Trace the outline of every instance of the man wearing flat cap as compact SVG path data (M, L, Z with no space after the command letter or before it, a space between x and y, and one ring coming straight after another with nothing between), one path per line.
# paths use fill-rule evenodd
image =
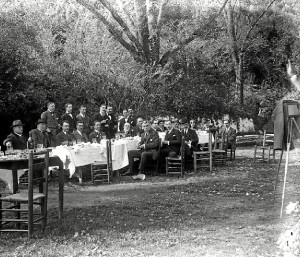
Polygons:
M23 150L27 148L27 139L23 134L23 128L24 124L20 121L22 120L14 120L11 127L13 131L13 132L9 134L3 143L6 147L11 146L16 150Z
M46 148L50 146L50 141L49 136L46 130L47 128L46 123L44 119L38 119L38 120L36 123L37 128L30 131L30 136L32 140L34 147L35 149L39 143L40 144L41 144Z

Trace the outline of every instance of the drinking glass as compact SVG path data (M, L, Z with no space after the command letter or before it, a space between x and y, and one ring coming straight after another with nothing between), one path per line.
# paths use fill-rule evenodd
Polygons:
M96 138L92 138L92 143L97 143L97 139Z
M77 139L77 143L79 144L83 142L82 141L81 139Z
M106 135L102 135L102 139L105 140L106 140Z
M76 139L73 139L72 142L73 146L76 145Z
M43 144L37 144L37 151L41 151L43 148Z

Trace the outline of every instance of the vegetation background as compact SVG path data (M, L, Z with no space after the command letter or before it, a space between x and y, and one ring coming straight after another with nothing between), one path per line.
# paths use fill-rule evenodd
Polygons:
M89 114L96 112L101 103L111 104L118 113L125 108L134 108L135 112L145 116L164 115L172 115L189 117L210 117L219 118L226 113L235 119L239 117L248 117L253 119L257 129L265 122L269 120L276 101L284 97L298 99L298 93L291 85L286 75L286 63L289 58L298 72L300 55L299 18L300 3L295 0L272 0L268 1L248 0L241 1L225 0L220 1L186 0L120 0L116 1L104 0L0 0L0 104L2 125L0 131L1 139L7 135L12 120L20 118L26 124L25 132L34 127L34 123L45 109L47 101L55 101L59 115L63 112L63 107L66 102L72 102L77 113L80 104L87 104Z

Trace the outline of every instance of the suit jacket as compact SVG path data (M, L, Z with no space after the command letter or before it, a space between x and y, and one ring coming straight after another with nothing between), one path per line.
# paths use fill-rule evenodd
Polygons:
M27 139L24 135L20 136L19 136L13 132L7 136L7 140L8 139L13 142L12 143L13 149L20 150L28 149L27 148Z
M228 132L226 134L226 130L225 127L222 127L220 131L220 136L221 134L222 140L223 142L221 143L235 143L236 139L236 130L234 128L230 127L229 128Z
M131 127L135 127L136 125L137 118L133 115L129 115L128 118L127 122L130 123Z
M41 118L44 119L47 127L48 128L52 131L55 131L56 133L58 126L58 119L56 113L50 113L48 109L47 111L46 111L41 114Z
M73 132L76 128L76 116L75 118L74 114L72 114L72 118L69 114L65 113L61 116L61 122L64 122L62 121L67 120L69 123L70 128L70 132Z
M141 136L142 134L143 132L144 134L144 130L138 126L135 126L133 129L133 133L132 131L133 136Z
M199 141L198 136L195 130L188 128L187 133L185 133L184 129L182 132L182 136L184 136L186 142L187 141L191 141L192 147L193 149L196 145L197 147L198 141Z
M95 138L96 138L97 143L101 143L100 142L102 138L102 137L101 133L97 131L93 131L93 132L89 134L89 140L92 144L92 139Z
M139 144L140 145L145 144L145 149L142 151L151 152L152 152L152 159L155 160L157 159L158 155L158 151L159 144L160 142L158 133L155 130L151 129L150 129L149 133L146 135L144 131L141 135L141 140Z
M179 153L181 144L182 138L181 132L175 129L172 129L169 133L169 131L166 132L165 141L169 141L169 145L164 145L163 149L164 148L166 148L171 150L177 153L177 154Z
M74 137L77 143L78 143L78 140L82 140L80 141L86 143L89 142L89 140L87 136L83 131L82 134L79 134L78 130L75 130L73 133L73 137Z
M38 129L34 129L30 131L30 133L33 143L34 147L37 147L37 144L43 144L44 147L48 147L50 146L50 142L48 133L45 131L46 132L42 132Z
M115 134L117 131L117 126L118 122L116 117L115 114L112 113L107 115L109 119L107 122L109 126L108 129L109 134L110 138L114 138Z
M85 133L87 135L91 134L90 133L90 118L88 116L82 117L81 113L80 115L79 113L76 117L77 122L78 121L82 121L83 123L83 133Z
M125 118L124 117L119 120L119 125L118 129L121 133L124 129L124 125L126 122Z
M62 130L60 133L56 135L56 144L57 146L62 145L63 142L67 141L68 143L72 141L73 141L74 138L72 134L68 133L65 134Z

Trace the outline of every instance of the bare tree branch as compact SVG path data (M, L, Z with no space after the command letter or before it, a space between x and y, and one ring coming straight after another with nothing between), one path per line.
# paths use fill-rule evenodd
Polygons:
M141 62L143 62L143 55L139 54L135 47L124 39L122 31L119 30L111 23L101 14L99 12L94 6L87 3L83 0L75 0L77 3L83 6L94 14L107 28L110 33L124 48L128 50L135 60L137 60Z
M183 48L185 46L194 40L201 35L202 30L208 26L220 16L224 9L226 5L229 0L224 0L224 2L218 13L212 17L209 21L204 24L199 28L193 32L191 36L190 36L172 49L173 50L168 51L163 55L159 61L159 64L164 65L170 58L172 56L177 52Z
M112 16L119 25L120 25L124 32L130 40L135 45L139 52L143 51L142 50L142 46L139 42L137 38L132 34L127 25L121 17L117 12L107 0L99 0L106 9L110 12Z

